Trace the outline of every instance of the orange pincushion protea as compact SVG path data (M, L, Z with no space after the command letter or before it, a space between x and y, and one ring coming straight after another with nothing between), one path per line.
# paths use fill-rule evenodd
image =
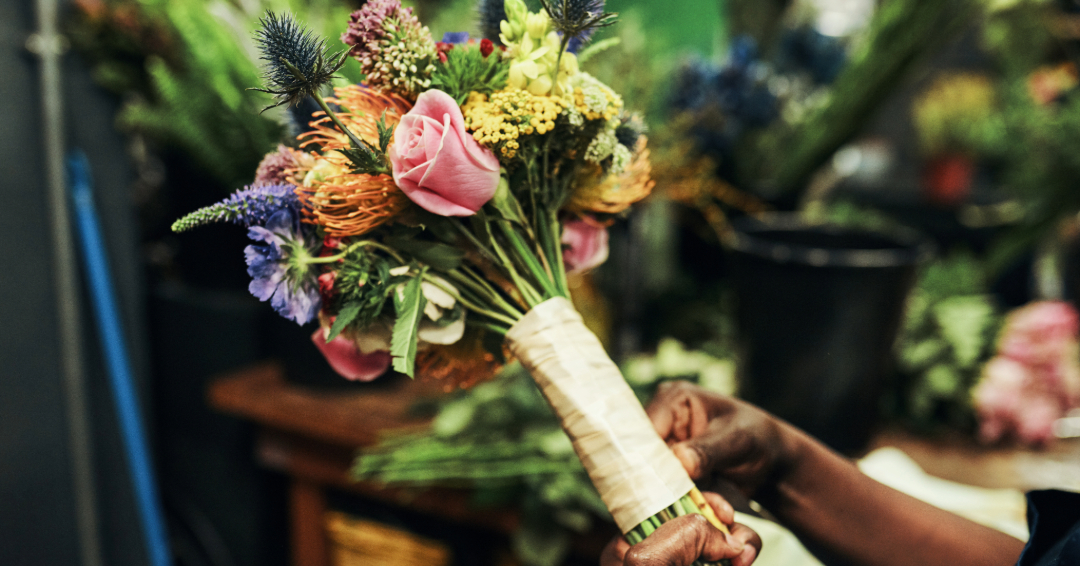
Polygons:
M338 238L361 235L391 219L409 206L410 201L388 175L344 174L327 178L310 186L297 187L296 192L304 206L305 221L320 225L325 229L326 235Z
M609 214L615 214L623 211L633 204L647 197L651 192L656 183L651 177L650 151L646 148L646 138L642 136L636 145L633 160L626 170L617 175L610 175L598 180L602 172L599 166L586 167L576 182L580 188L572 194L566 206L567 210L575 212L591 212Z
M330 118L321 112L315 114L318 119L311 123L312 130L299 136L301 149L316 145L323 153L317 159L325 162L325 169L336 173L327 175L310 175L296 192L304 206L305 221L323 226L327 235L335 237L357 236L365 233L396 216L411 203L389 175L349 174L350 165L348 159L336 150L349 148L348 137L336 128ZM351 131L368 142L376 144L379 137L377 122L384 113L387 127L392 130L411 106L408 101L392 93L382 93L357 85L351 85L343 88L335 88L336 97L327 100L342 107L337 116Z
M492 378L502 369L503 365L495 356L484 348L482 339L483 333L470 327L458 342L448 345L433 345L418 353L416 359L416 374L426 379L445 381L444 389L447 393L457 387L463 389Z

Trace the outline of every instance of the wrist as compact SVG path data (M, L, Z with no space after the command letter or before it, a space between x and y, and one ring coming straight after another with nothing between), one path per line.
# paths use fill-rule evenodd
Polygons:
M778 514L781 510L790 506L792 497L797 493L796 485L800 483L800 475L807 470L806 461L811 458L815 447L818 443L804 432L785 422L778 419L775 422L776 434L775 459L762 484L752 498L773 514Z

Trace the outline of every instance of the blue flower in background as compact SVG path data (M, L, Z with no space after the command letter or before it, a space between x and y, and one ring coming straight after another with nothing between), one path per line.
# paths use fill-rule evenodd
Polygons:
M250 226L248 237L263 244L251 244L244 249L249 275L253 278L248 290L261 301L270 301L272 307L282 316L303 325L314 319L321 306L316 270L310 260L316 256L321 244L306 227L300 224L298 215L292 208L283 208L271 216L265 226Z
M445 32L441 42L454 45L467 43L469 39L469 32Z
M768 87L764 79L768 74L768 68L759 60L756 44L752 38L740 37L733 42L727 61L721 66L697 60L688 63L676 74L671 105L675 110L693 113L694 120L689 132L699 150L713 158L718 164L720 177L729 178L735 173L732 159L735 146L742 133L748 129L767 126L779 116L779 103Z

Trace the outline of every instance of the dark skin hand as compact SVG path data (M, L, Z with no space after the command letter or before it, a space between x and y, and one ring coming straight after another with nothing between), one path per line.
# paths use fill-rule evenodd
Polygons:
M711 524L701 514L691 514L678 517L663 524L647 538L633 547L621 537L614 538L602 552L600 566L688 566L700 558L709 562L715 562L725 558L730 559L732 566L750 566L760 551L762 541L756 533L744 525L734 523L734 510L724 499L715 493L702 492L706 499L713 508L721 522L731 526L731 534L725 534Z
M667 441L692 478L705 488L714 480L724 479L761 504L828 564L854 564L866 566L1013 566L1024 544L1019 540L937 508L892 489L862 474L853 463L833 452L803 432L749 404L682 382L664 383L646 410L661 437ZM700 538L716 535L672 528L668 539L658 542L655 551L669 557L642 564L682 564L682 557L710 546ZM676 532L687 537L680 542Z

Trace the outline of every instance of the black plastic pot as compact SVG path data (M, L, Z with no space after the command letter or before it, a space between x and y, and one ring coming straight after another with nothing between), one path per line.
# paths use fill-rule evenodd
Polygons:
M914 233L900 232L885 234L818 225L807 225L793 215L776 215L763 221L746 218L736 223L734 236L727 242L736 297L741 396L797 426L841 452L854 453L865 447L879 421L882 401L892 374L892 352L907 295L913 285L917 263L930 256L931 246Z

